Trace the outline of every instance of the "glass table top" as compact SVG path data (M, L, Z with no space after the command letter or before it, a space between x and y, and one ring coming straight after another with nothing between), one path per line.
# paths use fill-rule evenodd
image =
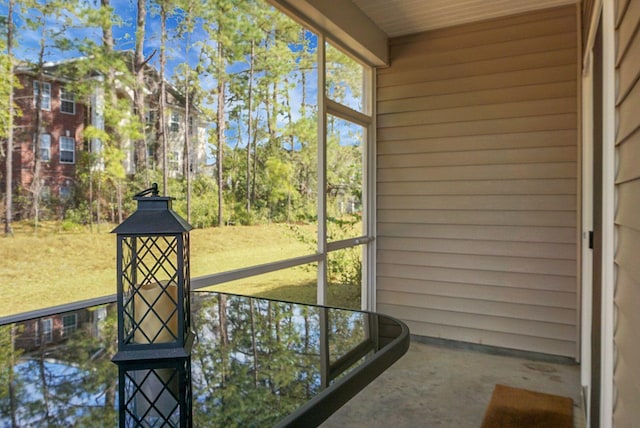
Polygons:
M187 371L193 427L213 427L314 426L319 424L405 353L409 345L409 332L404 323L379 314L210 292L194 292L192 299L192 326L196 336ZM116 427L124 411L118 402L123 380L129 385L146 372L125 376L111 360L117 350L117 326L116 303L0 326L0 427L23 426L54 427ZM152 399L144 388L137 388L147 407L137 404L136 411L144 407L150 416L149 407L161 408L163 398ZM184 380L179 381L184 395Z

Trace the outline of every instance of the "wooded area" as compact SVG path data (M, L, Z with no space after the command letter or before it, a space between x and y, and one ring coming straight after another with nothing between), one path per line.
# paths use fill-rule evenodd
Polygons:
M108 0L63 1L59 0L5 0L1 6L5 13L0 64L7 79L0 81L0 135L5 166L0 178L5 184L3 197L5 234L12 234L11 222L14 218L38 220L50 218L85 224L105 221L120 222L134 207L130 196L157 181L165 193L178 199L173 207L197 228L214 225L314 221L317 214L318 188L318 37L261 0L139 0L122 5ZM19 86L15 68L29 66L35 83L45 81L44 70L56 60L55 79L65 80L65 89L80 103L88 106L96 93L103 94L102 118L104 127L88 124L83 129L84 149L77 152L72 195L67 199L49 194L43 188L41 146L43 90L34 90L35 117L30 120L34 161L29 167L33 178L27 189L12 184L12 153L17 147L16 119L22 114L13 95ZM333 116L327 116L327 217L359 216L362 195L364 128ZM358 111L363 110L363 67L336 48L327 43L325 93L332 100ZM184 111L179 129L183 136L181 175L169 175L169 163L174 160L167 141L174 118L166 106L169 91ZM197 168L194 164L197 133L193 133L192 117L204 126L205 163ZM132 159L133 173L126 170L127 159ZM121 95L129 90L130 99Z

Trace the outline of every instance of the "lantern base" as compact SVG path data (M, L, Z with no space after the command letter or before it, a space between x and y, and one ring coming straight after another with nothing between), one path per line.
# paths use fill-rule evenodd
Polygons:
M136 362L147 362L157 360L186 358L190 356L194 338L193 332L189 332L186 336L184 346L170 347L156 347L152 344L145 344L144 347L138 347L134 349L119 350L112 359L112 362L119 364L130 364Z

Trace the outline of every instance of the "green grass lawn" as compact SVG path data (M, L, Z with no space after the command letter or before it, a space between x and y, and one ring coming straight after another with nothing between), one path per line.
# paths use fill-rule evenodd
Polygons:
M72 231L61 231L59 223L46 223L40 226L36 235L29 225L16 224L14 237L0 237L0 316L7 315L116 293L116 264L115 235L109 233L113 226L102 225L100 231L84 229ZM273 224L254 226L233 226L221 228L198 229L191 232L191 276L195 277L314 253L313 249L296 238L287 225ZM316 290L316 270L312 266L292 268L212 287L216 290L310 303L315 302ZM329 301L340 306L359 307L359 288L351 286L334 286L329 288ZM309 226L305 231L311 238L315 232L315 227Z

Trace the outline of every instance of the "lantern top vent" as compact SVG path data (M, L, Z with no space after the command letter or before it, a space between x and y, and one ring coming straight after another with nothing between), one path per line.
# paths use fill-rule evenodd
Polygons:
M172 210L172 202L173 198L165 196L158 196L158 191L157 184L154 182L152 187L136 194L133 199L138 201L137 210L130 216L113 230L112 233L129 235L170 234L176 234L188 232L194 228Z

